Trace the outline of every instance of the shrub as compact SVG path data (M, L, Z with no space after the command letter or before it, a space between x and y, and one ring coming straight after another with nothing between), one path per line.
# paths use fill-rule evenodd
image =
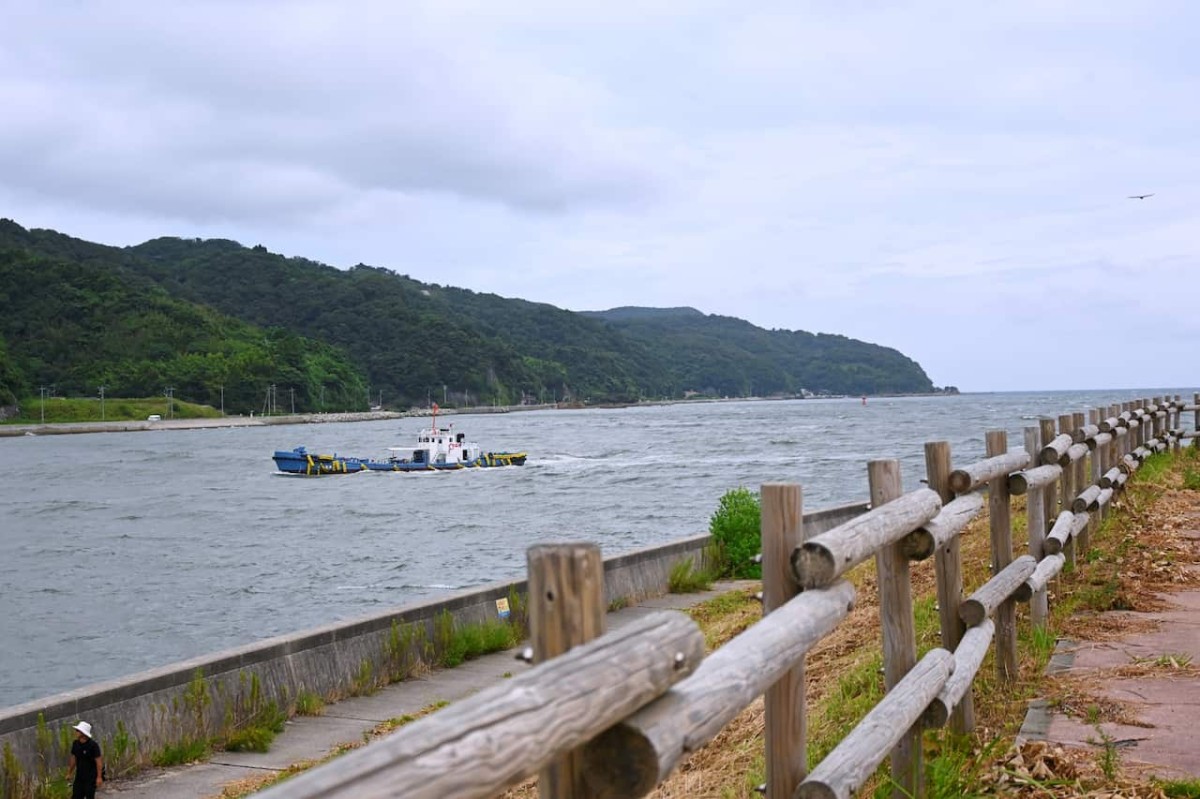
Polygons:
M747 579L761 579L761 566L751 559L760 552L761 542L760 526L761 512L758 496L743 486L727 492L720 499L718 508L710 519L710 531L717 546L718 562L715 566L717 576Z

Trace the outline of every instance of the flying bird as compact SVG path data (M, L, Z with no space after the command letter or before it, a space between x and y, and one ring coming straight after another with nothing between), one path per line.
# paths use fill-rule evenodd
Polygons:
M1133 195L1128 196L1128 199L1137 199L1142 200L1155 195L1152 193L1149 194Z

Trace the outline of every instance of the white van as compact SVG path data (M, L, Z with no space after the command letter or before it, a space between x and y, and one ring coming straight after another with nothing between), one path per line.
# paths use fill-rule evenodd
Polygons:
M161 421L161 414L152 414L148 416L148 421L153 422Z

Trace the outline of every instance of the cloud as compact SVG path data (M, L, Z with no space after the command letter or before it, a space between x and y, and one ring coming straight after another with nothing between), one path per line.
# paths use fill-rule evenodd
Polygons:
M358 192L444 193L531 210L561 212L583 207L634 202L653 193L660 176L638 151L636 134L591 125L588 117L606 100L588 87L535 68L468 35L451 38L421 11L390 4L329 4L223 3L199 5L97 3L71 9L32 11L5 33L3 73L14 76L0 84L0 99L20 123L3 131L2 166L9 186L86 203L116 203L128 209L202 219L242 218L248 215L293 219L337 207Z

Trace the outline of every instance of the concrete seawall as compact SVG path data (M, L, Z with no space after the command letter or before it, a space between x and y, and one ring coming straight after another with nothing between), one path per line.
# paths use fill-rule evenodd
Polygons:
M24 779L65 766L64 732L80 718L93 723L112 771L148 764L165 748L225 733L272 704L290 711L301 694L314 694L328 700L371 692L377 687L415 673L437 659L451 619L456 627L500 620L498 601L505 600L516 615L523 612L526 582L502 582L354 620L332 624L223 651L0 710L0 769L19 768L19 775L0 774L0 787L19 776ZM706 534L605 559L605 600L631 602L667 593L671 568L684 559L700 564L711 539ZM868 506L860 502L805 514L806 533L812 536L863 513Z

